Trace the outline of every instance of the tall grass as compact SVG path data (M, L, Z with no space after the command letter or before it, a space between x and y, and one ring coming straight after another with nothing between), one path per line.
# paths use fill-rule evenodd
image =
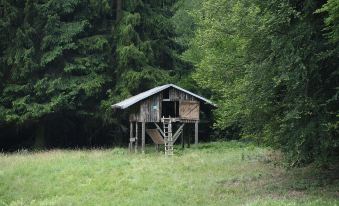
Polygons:
M326 176L316 179L314 170L310 168L293 169L288 171L273 163L271 158L272 152L267 149L248 144L236 142L218 142L201 145L185 150L177 149L174 157L168 158L161 154L152 152L153 148L148 148L147 154L129 154L126 149L96 150L56 150L34 153L19 153L7 155L0 155L0 205L161 205L338 205L339 183L337 177L327 178Z

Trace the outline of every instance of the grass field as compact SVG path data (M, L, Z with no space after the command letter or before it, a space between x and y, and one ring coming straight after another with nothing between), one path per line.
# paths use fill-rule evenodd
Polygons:
M267 149L248 144L236 142L219 142L200 145L186 150L176 150L176 155L171 158L167 158L163 155L151 152L152 148L144 155L140 154L128 154L126 149L80 150L57 150L34 153L19 153L7 155L0 155L0 205L162 205L315 205L339 205L339 174L335 172L321 172L310 167L286 170L276 164L276 154Z

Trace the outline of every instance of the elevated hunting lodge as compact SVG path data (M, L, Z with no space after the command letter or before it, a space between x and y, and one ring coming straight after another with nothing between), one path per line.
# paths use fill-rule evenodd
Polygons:
M216 107L213 103L207 99L184 89L173 84L165 84L167 85L160 86L131 97L113 105L112 108L115 109L127 110L129 115L130 127L130 139L129 148L131 152L134 146L136 151L138 148L138 124L141 123L141 148L144 153L145 147L145 132L149 135L158 148L160 144L165 146L165 155L173 155L173 145L182 133L185 124L195 124L195 144L198 144L198 125L200 118L200 113L201 107L205 105L209 108ZM146 129L146 123L154 123L155 128ZM174 124L180 124L177 130L173 132ZM158 125L162 123L162 127Z

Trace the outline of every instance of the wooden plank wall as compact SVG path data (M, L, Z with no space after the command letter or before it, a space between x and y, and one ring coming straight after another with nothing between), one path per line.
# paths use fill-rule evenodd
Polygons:
M138 104L136 105L140 108L130 113L129 118L130 121L145 122L159 122L160 120L160 94L156 94L142 101Z
M200 107L200 103L196 101L181 101L180 104L179 110L179 114L180 118L184 119L195 120L199 120Z
M193 96L183 92L174 88L170 88L169 91L169 96L170 100L182 100L197 101L197 99Z
M163 95L162 93L158 93L142 101L134 106L131 110L129 117L129 121L142 122L161 122L161 110ZM198 99L191 95L185 93L181 91L174 88L169 88L169 97L171 101L183 101L183 108L179 108L179 113L185 111L190 111L190 109L195 110L184 116L182 122L191 123L199 119L199 112L200 108ZM192 108L188 105L190 104L185 102L192 102ZM198 104L198 107L195 106Z
M160 120L160 95L158 94L156 94L144 100L140 105L141 121L144 122L159 122Z
M129 120L129 121L136 122L141 122L140 111L140 104L138 104L134 106L130 109Z

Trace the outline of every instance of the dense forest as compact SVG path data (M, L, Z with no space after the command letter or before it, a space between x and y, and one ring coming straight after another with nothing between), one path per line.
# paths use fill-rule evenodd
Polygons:
M131 0L0 0L0 148L5 151L27 148L83 147L124 145L126 130L123 117L112 115L111 105L120 100L159 85L173 83L210 98L219 106L214 112L212 136L222 139L242 139L251 140L283 151L289 165L294 166L315 162L325 165L338 157L339 151L339 77L339 1L296 0Z

